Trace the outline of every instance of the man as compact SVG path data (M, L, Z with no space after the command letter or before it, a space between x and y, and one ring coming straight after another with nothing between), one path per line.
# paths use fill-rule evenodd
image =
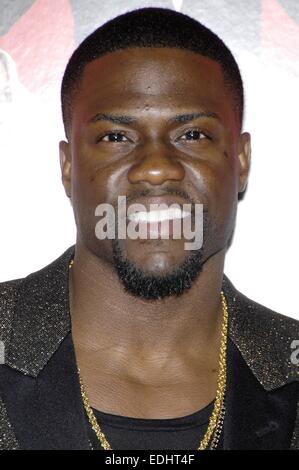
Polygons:
M64 188L72 204L77 227L77 242L51 264L25 278L1 284L1 329L6 362L1 367L1 447L13 449L298 449L298 386L296 342L299 338L298 322L261 306L238 292L223 272L226 252L232 238L239 195L245 191L250 165L250 135L242 132L243 90L239 69L231 53L215 34L188 16L165 9L145 8L115 18L92 33L72 55L65 72L62 85L62 108L67 140L60 143L60 158ZM195 239L199 231L196 218L202 221L202 244L186 250L187 233L175 238L176 221L190 220ZM125 221L125 230L134 220L136 230L144 229L147 237L121 236L121 221ZM141 203L144 210L123 213L119 197L125 197L126 207ZM99 219L103 206L114 210L115 218ZM169 236L164 238L165 220L168 224ZM165 204L160 211L153 204ZM117 226L114 238L109 231Z

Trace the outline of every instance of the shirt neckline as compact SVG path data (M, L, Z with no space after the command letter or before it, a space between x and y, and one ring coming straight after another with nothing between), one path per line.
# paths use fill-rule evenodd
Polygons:
M93 411L100 425L103 423L112 427L136 429L156 430L177 430L178 428L182 430L207 424L213 410L214 400L203 408L191 414L180 417L159 419L152 419L138 418L127 416L111 414L93 408Z

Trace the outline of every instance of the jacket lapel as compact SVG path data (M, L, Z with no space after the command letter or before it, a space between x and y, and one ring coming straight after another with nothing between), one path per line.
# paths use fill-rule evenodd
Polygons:
M9 339L5 343L6 356L5 365L0 365L0 395L3 401L3 412L0 416L0 434L4 429L11 430L9 442L5 442L9 449L13 446L13 432L21 449L89 449L89 443L84 410L81 399L74 348L70 332L71 326L69 313L68 264L74 253L73 245L56 260L41 270L20 280L12 281L10 288L16 281L14 314L10 325L5 325L5 331L10 331Z
M10 341L8 347L4 348L9 351L6 355L6 363L12 367L28 375L37 376L52 356L71 329L69 310L69 262L74 252L74 245L67 250L56 260L39 271L35 272L20 280L16 287L17 291L14 316L12 320Z
M15 436L21 449L72 450L79 449L89 449L89 443L85 416L81 398L74 352L71 336L69 333L57 351L37 377L22 374L4 366L0 367L1 393L9 419L12 424Z
M292 340L299 336L298 324L295 320L276 313L248 298L237 290L224 274L223 283L223 289L227 301L229 313L229 334L227 356L227 388L226 413L224 431L224 448L229 449L286 449L290 448L295 422L298 397L298 367L291 362L291 346Z

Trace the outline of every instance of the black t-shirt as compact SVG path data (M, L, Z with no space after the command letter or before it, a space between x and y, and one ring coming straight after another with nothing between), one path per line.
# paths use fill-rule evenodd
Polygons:
M113 450L196 450L207 429L209 420L213 409L214 401L204 408L190 415L177 418L165 419L144 419L120 416L92 409L100 426ZM96 450L102 448L97 438L88 421L89 436L92 448ZM221 438L220 440L217 449L221 447Z

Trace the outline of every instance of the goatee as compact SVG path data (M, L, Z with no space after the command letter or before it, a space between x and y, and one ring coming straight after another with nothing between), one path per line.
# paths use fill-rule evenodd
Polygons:
M114 261L114 265L120 280L126 291L140 298L151 300L156 300L165 298L171 296L179 296L189 289L190 289L202 270L203 262L203 247L190 253L175 269L163 275L158 275L146 273L133 262L126 258L123 253L119 240L117 238L112 240L113 255Z

